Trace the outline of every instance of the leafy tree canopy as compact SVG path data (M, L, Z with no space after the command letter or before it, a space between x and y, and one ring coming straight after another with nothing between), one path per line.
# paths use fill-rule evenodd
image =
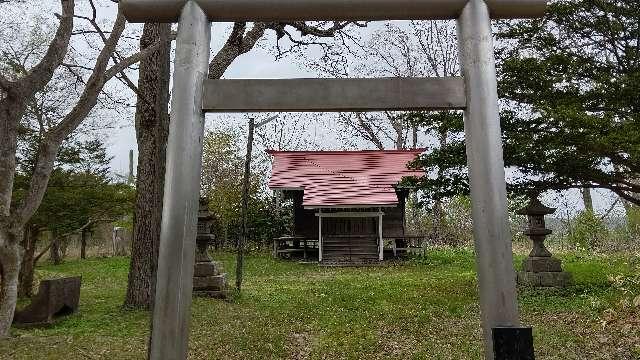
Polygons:
M238 237L241 227L242 185L244 170L244 159L240 133L231 131L215 130L207 133L204 139L202 181L202 191L209 201L209 208L217 219L216 234L217 239L232 240ZM253 152L249 194L249 211L248 216L249 240L265 242L283 233L290 215L283 210L281 216L276 215L275 200L271 194L264 188L266 172L260 158L264 158L261 154Z
M113 221L127 214L131 213L134 189L127 184L112 183L109 172L109 163L111 159L107 154L104 145L98 139L86 140L69 139L60 150L48 187L41 205L29 224L43 230L48 230L59 234L73 231L92 221ZM31 151L25 151L26 156L21 158L14 197L20 198L26 190L35 161L31 156L37 152ZM25 147L38 146L38 141L25 141Z

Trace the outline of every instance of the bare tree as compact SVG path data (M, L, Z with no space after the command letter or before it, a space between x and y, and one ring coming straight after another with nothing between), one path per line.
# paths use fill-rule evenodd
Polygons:
M315 149L323 145L318 143L317 135L309 131L309 127L314 125L320 119L312 118L308 118L308 113L298 114L294 114L282 113L274 121L256 130L256 135L259 144L265 149L287 151L305 150L311 146ZM267 156L270 162L271 157Z
M438 77L453 76L458 74L457 48L455 27L451 22L431 22L417 22L397 24L385 23L383 28L374 32L362 45L348 49L342 44L335 45L339 49L334 49L330 54L306 65L324 75L335 77ZM371 113L342 113L338 115L338 121L346 131L343 139L348 142L353 138L361 140L377 149L405 149L418 147L420 130L404 113L387 111Z
M278 41L275 45L276 58L281 58L288 54L295 53L308 46L319 46L326 50L330 49L330 45L320 39L337 37L343 41L350 36L345 30L352 26L365 27L366 23L344 22L297 22L263 23L254 23L251 28L247 28L247 23L241 22L234 23L233 29L223 47L213 58L209 66L209 78L218 79L222 77L227 69L238 57L251 51L269 30L276 32ZM287 47L283 48L280 43L280 39L286 39Z
M42 198L44 192L37 188L39 184L35 184L34 188L21 206L12 208L13 181L15 176L18 127L26 108L28 100L44 87L52 77L55 70L63 61L68 47L73 27L73 17L74 5L73 0L63 0L59 27L44 57L23 77L12 79L4 75L0 75L0 177L1 181L0 186L0 261L2 286L0 290L0 338L8 336L17 298L18 275L23 254L23 250L20 244L23 236L23 229L28 219L34 212L32 203L38 202L38 197Z
M441 77L450 77L460 75L460 68L458 56L457 33L455 25L450 22L446 23L431 21L429 22L413 22L412 26L419 45L420 53L427 66L426 76ZM433 206L432 236L440 243L447 240L443 238L444 215L443 204L441 200L436 200ZM438 147L442 148L446 146L449 133L447 127L436 127L431 130L435 130L435 134L431 133L437 138ZM445 111L442 115L446 117L453 116L452 112ZM414 209L418 206L415 195L412 199ZM414 224L418 215L416 210L412 215ZM443 176L441 169L438 169L437 177Z
M64 140L72 134L89 114L97 103L107 81L115 77L126 78L123 71L146 56L149 51L139 52L126 57L118 55L116 48L124 31L126 22L122 14L118 13L110 32L104 31L98 26L96 5L89 0L89 16L75 14L75 0L60 0L62 13L57 15L59 22L56 31L44 54L34 65L24 72L3 72L0 76L0 180L0 262L2 285L0 292L0 338L8 336L17 298L18 274L24 250L21 245L23 229L38 208L44 196L57 154ZM21 124L30 101L47 86L58 69L75 72L78 79L78 85L82 90L72 107L55 122L44 124L40 130L40 143L30 180L19 201L13 202L13 194L16 171L17 141ZM65 61L69 53L70 40L74 32L74 22L77 18L90 24L90 28L78 33L99 35L101 45L94 62L89 66Z

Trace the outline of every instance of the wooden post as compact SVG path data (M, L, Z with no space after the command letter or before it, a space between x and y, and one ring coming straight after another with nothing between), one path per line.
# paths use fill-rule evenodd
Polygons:
M305 262L307 259L307 239L303 239L304 249L303 255Z
M380 212L378 219L378 223L379 241L379 260L382 261L384 260L384 249L383 228L383 217L382 210L383 209L379 208L379 212Z
M319 215L321 216L318 216L319 225L318 242L318 257L320 264L322 261L322 218L321 213L322 215L322 209L319 209Z
M242 199L242 225L241 234L238 239L237 248L236 277L236 288L239 292L241 289L243 273L244 251L245 244L248 231L247 230L248 204L249 198L250 167L255 126L255 119L250 117L249 123L247 147L244 171Z

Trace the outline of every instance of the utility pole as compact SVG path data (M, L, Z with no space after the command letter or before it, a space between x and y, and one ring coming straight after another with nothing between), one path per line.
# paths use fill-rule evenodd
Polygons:
M129 170L127 182L128 185L133 185L135 180L134 177L134 152L135 151L131 150L129 152Z
M249 118L249 125L246 156L243 181L242 200L242 227L240 236L237 243L236 282L236 288L238 292L241 291L243 273L244 251L248 230L247 232L248 199L249 195L250 171L250 165L252 153L253 140L255 127L255 118Z

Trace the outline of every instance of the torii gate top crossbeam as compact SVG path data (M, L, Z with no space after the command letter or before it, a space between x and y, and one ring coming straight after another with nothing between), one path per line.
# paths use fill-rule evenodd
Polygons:
M387 20L436 20L457 19L469 0L195 0L211 22L253 21L267 22L272 21L364 21ZM183 7L188 0L121 0L120 5L127 20L131 22L177 22ZM545 11L548 0L485 0L492 19L517 18L530 18L541 17Z

